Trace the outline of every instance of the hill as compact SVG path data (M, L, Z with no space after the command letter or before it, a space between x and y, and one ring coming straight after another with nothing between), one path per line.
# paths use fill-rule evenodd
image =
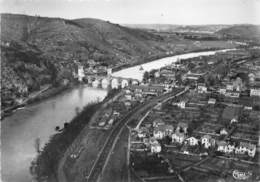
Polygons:
M15 98L22 98L46 84L59 84L63 78L71 79L74 66L73 60L77 60L87 67L89 60L94 60L97 65L123 65L127 63L140 61L152 53L159 54L165 52L162 43L163 38L159 36L139 30L132 29L108 22L100 20L87 18L83 19L69 20L58 18L50 18L11 14L1 14L1 30L2 72L2 88L1 93L3 106L13 105Z
M236 25L226 28L224 28L216 32L216 34L220 35L226 38L234 39L243 40L260 41L260 25Z

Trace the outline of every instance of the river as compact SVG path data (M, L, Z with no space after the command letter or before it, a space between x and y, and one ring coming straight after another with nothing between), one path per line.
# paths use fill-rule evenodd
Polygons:
M34 145L36 138L39 138L42 146L48 141L49 137L55 133L54 127L59 126L63 127L64 122L69 122L76 114L76 108L80 109L92 102L103 100L107 94L107 90L96 89L85 86L81 86L70 90L62 94L33 105L27 106L23 109L18 110L11 116L4 118L1 124L1 151L2 149L1 164L2 167L1 172L3 182L29 182L30 178L29 169L30 163L35 156L36 152ZM116 76L141 80L143 75L144 71L149 71L153 69L158 69L177 60L178 58L182 59L206 55L212 55L217 51L208 51L204 52L191 53L159 59L142 65L144 70L140 70L140 65L124 69L113 73L113 76Z

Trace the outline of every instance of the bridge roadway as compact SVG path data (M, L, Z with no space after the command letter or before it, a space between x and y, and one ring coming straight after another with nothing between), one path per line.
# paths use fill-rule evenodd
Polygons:
M130 122L132 118L133 118L137 115L143 113L143 112L148 110L155 106L158 102L166 101L170 99L180 95L186 92L189 89L178 89L173 92L169 93L159 96L140 105L132 110L122 119L121 119L113 129L103 147L92 168L89 174L89 176L86 176L87 181L90 182L94 182L99 181L100 178L102 174L103 169L108 158L113 149L113 146L116 142L116 140L124 127L124 126Z

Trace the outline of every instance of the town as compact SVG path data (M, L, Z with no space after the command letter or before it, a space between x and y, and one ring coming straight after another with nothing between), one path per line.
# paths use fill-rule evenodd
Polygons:
M229 181L243 180L250 181L256 181L260 179L258 171L259 167L259 147L260 143L259 134L260 110L260 64L259 53L251 49L242 49L216 53L212 55L178 60L157 70L145 71L142 81L122 79L120 84L117 78L112 78L109 68L106 78L98 84L90 82L91 86L111 89L119 93L102 108L90 124L90 128L105 131L114 130L122 124L127 115L130 119L125 123L128 129L128 137L127 154L121 152L120 155L127 155L127 163L132 175L142 181L170 181L174 179L182 181L207 181L222 179ZM91 170L85 173L85 177L90 181L94 180L97 175L103 168L99 168L95 165L112 165L101 160L97 162ZM72 165L81 153L82 148L71 154L72 161L66 165ZM112 141L107 147L109 157L115 146ZM156 102L147 109L140 109L146 103ZM104 167L109 168L114 166Z

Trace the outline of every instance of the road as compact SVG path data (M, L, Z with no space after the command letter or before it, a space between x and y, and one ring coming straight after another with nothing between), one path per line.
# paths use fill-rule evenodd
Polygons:
M124 118L120 120L116 126L113 129L102 149L102 150L96 160L90 172L89 176L86 177L87 181L90 182L94 182L98 181L107 162L115 144L117 140L125 125L129 123L132 119L136 117L142 113L148 110L153 108L158 102L164 102L169 100L170 99L180 95L186 92L189 89L180 89L180 90L170 93L165 94L157 97L151 100L136 107L127 114Z

